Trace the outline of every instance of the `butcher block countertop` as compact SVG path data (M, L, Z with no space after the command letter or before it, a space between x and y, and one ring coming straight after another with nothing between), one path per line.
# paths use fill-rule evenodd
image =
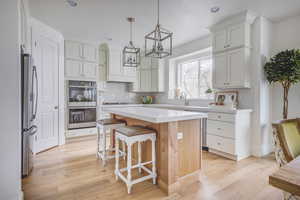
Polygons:
M195 112L182 111L176 110L166 109L147 107L124 107L120 108L103 108L104 111L113 114L120 115L126 117L137 119L153 123L161 123L178 121L191 120L198 119L207 118L207 114L203 113Z

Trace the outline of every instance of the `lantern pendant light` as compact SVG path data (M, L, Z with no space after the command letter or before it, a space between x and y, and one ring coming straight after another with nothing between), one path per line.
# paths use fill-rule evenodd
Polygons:
M132 24L135 20L136 19L132 17L128 17L127 20L130 24L130 40L128 45L124 47L123 52L123 66L126 67L138 67L138 66L140 63L140 48L136 48L133 44L132 39Z
M145 36L145 55L146 57L163 58L172 55L172 39L173 33L161 27L160 22L160 4L159 0L158 1L158 11L157 24L154 30L150 33Z

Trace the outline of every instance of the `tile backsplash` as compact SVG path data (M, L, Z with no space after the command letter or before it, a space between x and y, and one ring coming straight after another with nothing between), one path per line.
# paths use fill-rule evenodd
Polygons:
M105 91L98 91L99 100L101 103L101 99L104 102L114 102L133 103L137 103L137 101L136 94L134 93L129 92L129 84L127 83L118 83L108 82L110 83L106 83L106 87Z

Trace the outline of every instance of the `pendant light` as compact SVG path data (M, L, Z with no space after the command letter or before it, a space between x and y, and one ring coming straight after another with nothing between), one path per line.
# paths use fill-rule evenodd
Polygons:
M158 10L157 14L158 14L157 20L157 24L154 30L150 33L145 36L145 55L146 57L163 58L172 55L172 37L173 33L161 27L160 22L160 1L158 0Z
M133 44L132 39L132 23L135 22L135 18L131 17L128 17L127 20L130 24L130 40L128 45L124 47L123 52L123 66L126 67L138 67L138 66L140 63L140 48L136 48Z

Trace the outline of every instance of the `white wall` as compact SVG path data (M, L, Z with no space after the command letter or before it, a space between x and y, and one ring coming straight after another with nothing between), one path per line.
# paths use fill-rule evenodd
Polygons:
M1 15L0 20L1 33L0 42L0 75L1 95L0 104L1 108L0 123L1 130L0 135L0 156L1 160L0 169L0 200L16 200L20 198L21 184L21 140L20 119L21 115L20 110L21 103L20 90L20 73L19 38L18 0L10 0L8 1L1 1L0 11Z
M290 18L275 24L274 31L273 49L272 54L274 55L279 52L283 50L296 48L300 48L300 14L299 16ZM290 89L289 98L289 113L288 117L291 118L300 117L300 105L299 107L300 99L300 85L299 83L295 85ZM272 117L274 121L277 120L282 119L283 95L283 90L281 85L277 85L273 87L272 92L273 105L272 107L273 113Z

